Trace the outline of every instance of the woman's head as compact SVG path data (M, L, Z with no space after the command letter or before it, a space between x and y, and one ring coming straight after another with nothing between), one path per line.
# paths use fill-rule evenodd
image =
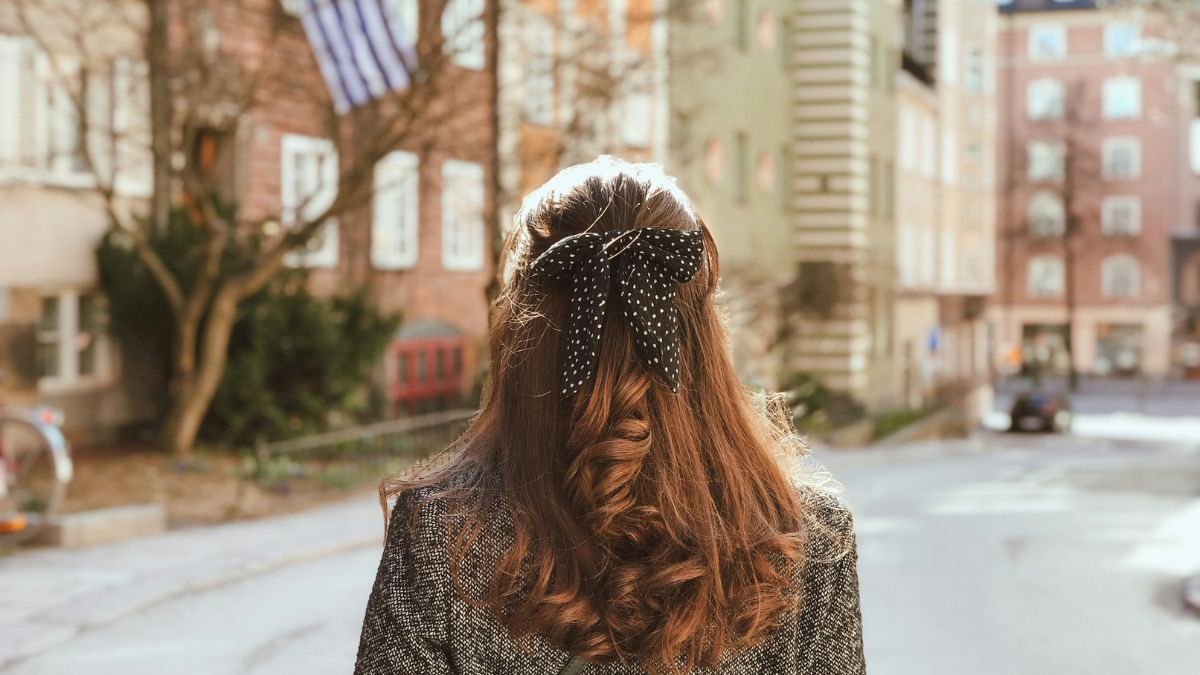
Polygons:
M604 158L564 170L525 200L507 240L505 284L492 309L489 378L480 415L451 449L444 467L421 478L420 483L455 475L470 523L460 538L464 551L485 524L490 489L502 489L515 523L514 544L498 561L490 589L479 601L492 606L515 635L538 633L574 653L602 662L635 657L658 670L714 664L724 650L761 641L798 602L791 582L804 556L803 509L777 461L778 431L739 383L730 360L725 328L715 301L718 269L715 244L681 190L655 166ZM646 364L623 310L620 287L629 267L614 263L608 289L595 289L604 301L592 370L572 396L561 395L572 299L572 281L535 275L534 261L559 240L588 231L604 235L642 228L702 232L703 250L698 269L682 284L664 276L652 282L678 315L678 388ZM611 250L611 261L620 261L621 251Z

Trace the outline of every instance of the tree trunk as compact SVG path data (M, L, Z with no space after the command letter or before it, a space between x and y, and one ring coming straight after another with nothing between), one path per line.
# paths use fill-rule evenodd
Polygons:
M1065 241L1064 250L1064 276L1065 286L1064 291L1066 310L1065 344L1068 363L1068 383L1069 391L1076 392L1078 388L1078 374L1074 358L1074 347L1073 343L1076 302L1074 272L1075 272L1073 244L1073 240L1069 238Z
M191 458L198 433L222 379L227 358L228 346L235 323L239 297L227 288L217 293L204 322L202 340L194 371L191 376L180 379L177 385L173 387L170 411L164 426L161 442L165 450L178 459L187 460ZM184 361L180 357L176 363Z
M172 151L171 132L172 128L171 95L166 60L168 52L168 10L166 0L147 0L150 17L150 22L146 47L146 58L149 68L150 111L151 119L151 148L153 152L153 189L151 197L151 227L165 228L170 218L171 202L171 161Z

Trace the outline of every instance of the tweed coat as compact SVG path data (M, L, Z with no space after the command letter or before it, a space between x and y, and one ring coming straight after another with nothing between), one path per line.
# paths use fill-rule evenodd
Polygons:
M573 657L536 635L517 643L487 610L465 602L451 586L447 552L448 505L436 498L418 506L418 498L436 488L401 494L394 507L377 576L367 604L355 670L355 675L556 675ZM716 668L694 670L695 675L865 675L853 524L849 513L833 495L816 488L799 488L809 507L809 558L796 582L802 589L802 610L767 641L746 650L727 654ZM464 561L461 582L470 594L483 590L489 561L504 548L513 523L499 496L495 518ZM579 675L642 675L646 671L636 663L587 664Z

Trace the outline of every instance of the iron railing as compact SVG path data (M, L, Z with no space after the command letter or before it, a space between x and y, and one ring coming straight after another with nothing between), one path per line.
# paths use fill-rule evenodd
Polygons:
M424 456L444 447L462 432L477 411L467 409L455 409L327 432L283 441L258 443L255 448L255 458L261 463L280 457L347 455L395 455Z

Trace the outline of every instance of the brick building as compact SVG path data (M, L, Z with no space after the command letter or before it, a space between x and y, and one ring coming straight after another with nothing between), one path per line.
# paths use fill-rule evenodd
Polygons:
M439 13L419 0L382 0L371 5L408 23L389 25L399 49L444 49L449 63L439 71L437 93L396 148L375 165L367 196L329 224L309 249L291 256L288 265L310 268L312 288L323 295L366 288L383 310L401 312L405 321L380 369L377 383L397 413L448 402L469 388L481 368L487 324L486 288L494 273L492 250L495 168L493 46L483 0L450 0ZM108 36L103 55L74 53L70 43L41 45L22 33L17 16L0 6L0 125L0 312L0 403L39 402L63 406L70 428L93 433L117 427L156 409L153 393L138 385L155 380L135 354L124 354L106 335L103 297L98 293L94 249L109 223L93 180L77 156L79 122L48 65L51 56L112 113L101 121L87 108L89 126L103 139L106 123L146 129L148 114L141 35L136 31ZM243 222L267 221L267 229L288 226L296 210L325 199L372 119L368 106L348 106L337 98L369 84L369 74L354 75L364 51L322 53L314 35L323 30L344 47L357 38L330 23L333 4L253 0L237 3L212 3L202 12L175 20L173 44L198 46L183 37L185 25L205 48L221 48L229 66L261 63L266 49L280 66L259 84L256 102L232 132L201 134L194 152L209 164L220 195L239 205ZM109 161L124 162L115 186L120 204L140 210L151 188L146 144L115 149ZM203 114L222 114L216 100Z
M1170 371L1171 293L1169 246L1174 207L1177 81L1172 63L1154 50L1155 26L1135 23L1130 15L1100 9L1088 1L1015 0L1001 4L998 150L997 266L1000 283L993 314L1001 363L1010 373L1020 368L1065 371L1069 339L1076 369L1083 373L1165 375ZM1067 325L1072 304L1074 319Z
M397 414L452 402L471 387L483 365L487 324L486 288L494 272L492 245L495 202L493 184L495 152L491 105L494 82L484 0L450 0L438 15L416 0L404 0L390 4L397 17L416 18L418 29L407 32L417 42L434 40L434 32L455 24L457 32L444 34L449 63L439 69L438 97L420 117L420 125L374 167L374 195L327 227L321 237L293 262L311 269L311 284L320 293L343 293L364 287L384 312L401 312L404 322L386 356L378 380ZM336 119L339 139L329 139L328 100L311 92L336 90L338 81L325 75L313 52L321 50L317 30L304 24L306 3L295 3L297 19L282 37L275 37L275 49L288 49L296 68L263 99L268 102L254 110L237 149L246 168L233 190L248 219L284 212L303 201L304 171L319 157L336 162L339 153L352 153L362 118L360 110L349 110ZM234 30L248 23L239 17L223 30ZM247 34L244 41L266 38Z
M1191 379L1200 378L1200 65L1184 64L1177 67L1177 76L1181 83L1177 90L1176 134L1180 142L1173 144L1176 156L1176 174L1179 178L1176 184L1175 217L1172 222L1172 296L1175 300L1173 320L1173 364L1178 375Z

